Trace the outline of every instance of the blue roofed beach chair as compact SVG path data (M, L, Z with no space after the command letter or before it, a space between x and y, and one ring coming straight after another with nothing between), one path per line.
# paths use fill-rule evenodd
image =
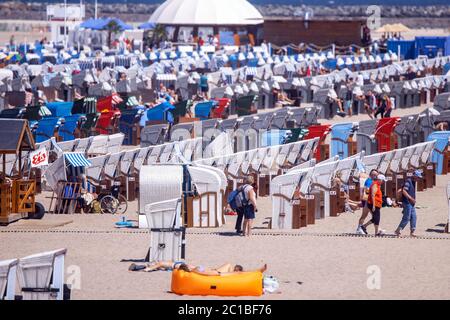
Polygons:
M44 118L38 122L37 127L35 131L35 139L36 143L43 142L52 138L53 137L55 137L55 133L60 123L60 119L58 118Z

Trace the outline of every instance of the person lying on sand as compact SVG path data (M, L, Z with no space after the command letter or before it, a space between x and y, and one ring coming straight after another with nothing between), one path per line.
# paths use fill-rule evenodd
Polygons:
M165 262L158 262L151 264L145 265L141 265L131 264L128 271L146 271L144 272L163 271L182 270L186 272L191 272L207 276L214 276L229 275L244 272L244 268L240 265L226 264L221 266L217 268L209 268L202 266L197 266L189 265L183 262L178 262L169 261ZM264 273L267 269L266 263L264 266L256 270L250 271L251 272L260 272Z

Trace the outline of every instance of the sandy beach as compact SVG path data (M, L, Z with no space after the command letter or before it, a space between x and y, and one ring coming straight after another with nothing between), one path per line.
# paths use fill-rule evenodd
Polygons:
M270 197L258 198L260 210L257 215L253 236L249 239L233 235L234 217L228 217L226 225L217 229L189 229L187 233L186 259L189 263L210 266L217 266L228 262L241 264L248 269L256 268L265 263L269 264L267 273L280 279L280 293L261 296L261 299L450 299L450 234L443 233L448 217L448 205L444 191L450 176L437 176L437 187L418 194L418 238L398 238L391 236L401 219L401 209L387 208L382 210L381 228L386 230L388 237L354 236L360 212L343 214L339 217L320 220L314 225L295 231L277 231L268 229L268 220L272 213ZM66 282L78 284L80 288L72 290L72 299L192 299L198 297L178 296L170 293L171 272L144 273L127 271L130 263L121 260L138 260L144 258L148 249L150 236L147 230L129 229L116 229L113 224L121 220L122 216L96 215L55 215L47 214L42 221L23 220L6 227L0 227L0 240L2 244L0 259L18 258L35 253L64 247L68 249L66 261ZM379 270L381 285L380 290L370 290L367 285L373 270ZM137 201L129 204L126 219L137 220ZM423 106L404 110L396 110L394 115L414 114L424 110ZM346 119L333 119L330 123L368 119L366 114ZM50 194L43 193L37 198L48 207ZM73 275L79 272L80 277L73 283Z

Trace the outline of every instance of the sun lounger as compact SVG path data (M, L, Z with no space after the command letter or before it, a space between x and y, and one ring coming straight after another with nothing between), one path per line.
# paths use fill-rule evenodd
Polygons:
M64 265L65 255L67 251L66 248L54 251L46 252L29 256L19 260L18 269L18 277L19 283L23 297L23 300L63 300L64 294L64 276L65 272Z
M15 298L16 277L16 273L18 261L17 259L10 260L0 261L0 300L14 300Z

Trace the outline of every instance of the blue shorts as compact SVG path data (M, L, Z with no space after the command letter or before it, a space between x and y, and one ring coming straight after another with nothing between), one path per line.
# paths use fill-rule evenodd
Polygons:
M244 211L244 215L245 219L250 220L251 220L255 219L255 212L253 206L247 206Z
M351 100L349 101L345 101L344 106L344 110L348 111L349 110L352 108L352 102Z

